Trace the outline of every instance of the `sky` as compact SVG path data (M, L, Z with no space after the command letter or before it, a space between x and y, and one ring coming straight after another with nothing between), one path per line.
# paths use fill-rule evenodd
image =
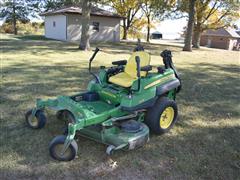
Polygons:
M181 18L183 19L169 20L165 20L157 24L155 29L151 29L151 33L157 31L158 31L163 34L163 39L176 39L180 38L180 34L182 33L185 26L187 26L187 19L185 18Z

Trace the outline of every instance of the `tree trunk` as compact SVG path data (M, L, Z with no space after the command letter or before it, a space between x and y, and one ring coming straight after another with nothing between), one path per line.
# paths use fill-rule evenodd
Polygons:
M122 37L123 40L127 40L128 33L126 27L124 27L123 30L123 39Z
M187 32L185 36L185 40L184 44L183 51L192 51L192 37L194 24L195 8L195 1L197 0L189 0L189 17L188 21Z
M147 24L148 22L147 27L147 42L150 42L150 27L151 21L150 20L150 16L148 16L147 19Z
M81 38L80 42L79 49L84 50L90 50L90 41L89 43L90 35L90 31L89 33L90 27L90 18L91 4L90 0L82 0L82 25Z
M17 35L17 27L16 23L17 25L16 20L16 11L15 0L13 2L13 16L12 14L13 18L13 26L14 34Z
M199 50L200 46L201 33L201 29L200 25L197 24L195 28L194 26L193 42L193 46L194 48L198 48Z
M121 39L126 40L127 40L128 30L127 29L126 20L123 20L123 38Z
M123 27L123 38L121 39L126 40L127 40L127 34L128 36L127 28L125 27Z

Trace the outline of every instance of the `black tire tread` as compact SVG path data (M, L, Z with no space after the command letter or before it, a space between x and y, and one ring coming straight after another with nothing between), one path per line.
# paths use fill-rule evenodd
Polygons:
M170 98L164 97L160 97L156 102L154 106L150 109L148 109L145 120L145 122L153 133L156 134L160 135L165 133L169 131L173 126L177 120L178 113L177 106L176 102L173 100L168 99ZM174 118L172 124L166 129L161 128L159 124L159 120L162 113L165 108L170 106L173 107L174 111Z
M30 117L32 113L32 109L28 111L27 111L25 115L25 119L28 126L29 127L33 129L40 129L44 127L47 121L47 119L43 111L42 110L38 110L35 115L38 121L38 126L34 127L30 125L32 124L29 124L28 118Z
M71 148L71 153L72 153L70 158L66 159L63 159L59 157L58 158L54 152L54 146L58 144L64 144L66 137L65 135L60 135L58 136L57 136L50 142L49 147L49 152L52 158L56 159L54 160L65 161L70 161L74 159L76 157L78 149L78 146L75 140L73 140L69 146L70 150Z

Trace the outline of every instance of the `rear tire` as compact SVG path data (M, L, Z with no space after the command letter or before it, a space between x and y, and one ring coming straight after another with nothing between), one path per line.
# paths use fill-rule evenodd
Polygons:
M65 161L70 161L74 159L76 157L78 149L78 146L75 140L72 141L67 149L63 155L61 153L62 148L64 147L64 143L66 139L66 136L64 135L58 135L60 136L56 136L50 143L49 148L49 152L52 158L56 159L54 160Z
M44 127L46 123L47 119L43 111L42 110L38 110L35 115L36 116L32 116L32 111L33 111L32 109L28 111L27 112L25 115L26 122L28 126L29 127L33 129L40 129Z
M177 120L178 112L177 105L175 101L170 99L166 97L160 97L152 108L148 109L145 120L145 122L153 133L158 134L158 135L163 134L169 131L173 126Z

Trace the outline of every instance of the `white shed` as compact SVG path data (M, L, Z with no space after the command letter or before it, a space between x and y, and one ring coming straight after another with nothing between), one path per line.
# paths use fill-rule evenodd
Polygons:
M80 8L72 7L66 8L44 13L40 15L45 16L45 37L58 40L69 41L79 41L81 37L81 19L82 17L81 12L82 12ZM118 15L108 11L95 7L91 8L90 27L90 41L99 42L99 41L106 42L120 42L120 21L122 17Z

